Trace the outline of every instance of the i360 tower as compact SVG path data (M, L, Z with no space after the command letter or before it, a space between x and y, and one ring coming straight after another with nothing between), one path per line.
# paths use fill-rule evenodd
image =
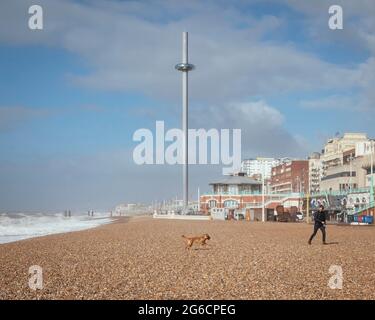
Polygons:
M188 207L188 194L189 190L188 185L189 185L188 176L188 72L194 69L194 65L188 63L188 32L182 32L182 63L177 64L175 67L178 70L182 72L182 108L183 106L182 115L182 121L183 143L183 207L184 205L183 212L185 213Z

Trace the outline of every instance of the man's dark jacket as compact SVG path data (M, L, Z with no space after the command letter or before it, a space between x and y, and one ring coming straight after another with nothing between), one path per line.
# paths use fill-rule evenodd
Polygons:
M324 210L323 211L319 212L321 211L316 211L314 215L314 218L315 224L323 225L325 223L326 219L326 214Z

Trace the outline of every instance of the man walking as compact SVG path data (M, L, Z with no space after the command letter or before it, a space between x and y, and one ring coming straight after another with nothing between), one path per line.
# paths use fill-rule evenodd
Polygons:
M313 233L310 238L308 242L309 245L311 245L311 243L317 232L320 229L322 233L323 239L323 244L327 244L326 241L326 229L325 231L326 225L326 214L324 210L324 206L320 204L319 209L314 215L314 229Z

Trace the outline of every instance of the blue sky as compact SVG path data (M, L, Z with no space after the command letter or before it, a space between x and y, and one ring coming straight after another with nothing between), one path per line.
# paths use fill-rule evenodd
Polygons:
M369 1L334 1L344 9L344 30L331 31L327 26L329 1L286 0L274 1L191 1L183 3L174 1L77 1L59 0L39 1L44 10L44 30L32 31L27 28L28 8L33 2L25 0L15 1L5 0L0 6L0 71L0 181L0 211L21 211L110 209L120 202L147 202L180 196L180 168L173 166L136 166L132 161L132 134L139 128L154 128L156 120L164 120L169 128L180 126L180 76L172 67L181 60L181 31L190 31L190 59L198 68L190 75L190 126L198 128L242 128L242 157L269 156L306 157L311 151L319 151L326 139L338 132L367 132L370 137L375 137L373 93L375 66L374 6ZM191 173L191 197L195 197L196 189L209 190L208 182L221 174L221 166L195 166Z

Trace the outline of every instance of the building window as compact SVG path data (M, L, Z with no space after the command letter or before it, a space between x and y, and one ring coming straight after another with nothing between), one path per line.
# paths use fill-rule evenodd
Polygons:
M229 185L228 188L228 190L230 194L236 194L238 193L238 189L237 185Z
M225 201L224 202L224 207L227 208L238 208L238 202L235 200L227 200Z
M215 200L210 200L208 203L208 208L216 208L217 204L217 201Z

